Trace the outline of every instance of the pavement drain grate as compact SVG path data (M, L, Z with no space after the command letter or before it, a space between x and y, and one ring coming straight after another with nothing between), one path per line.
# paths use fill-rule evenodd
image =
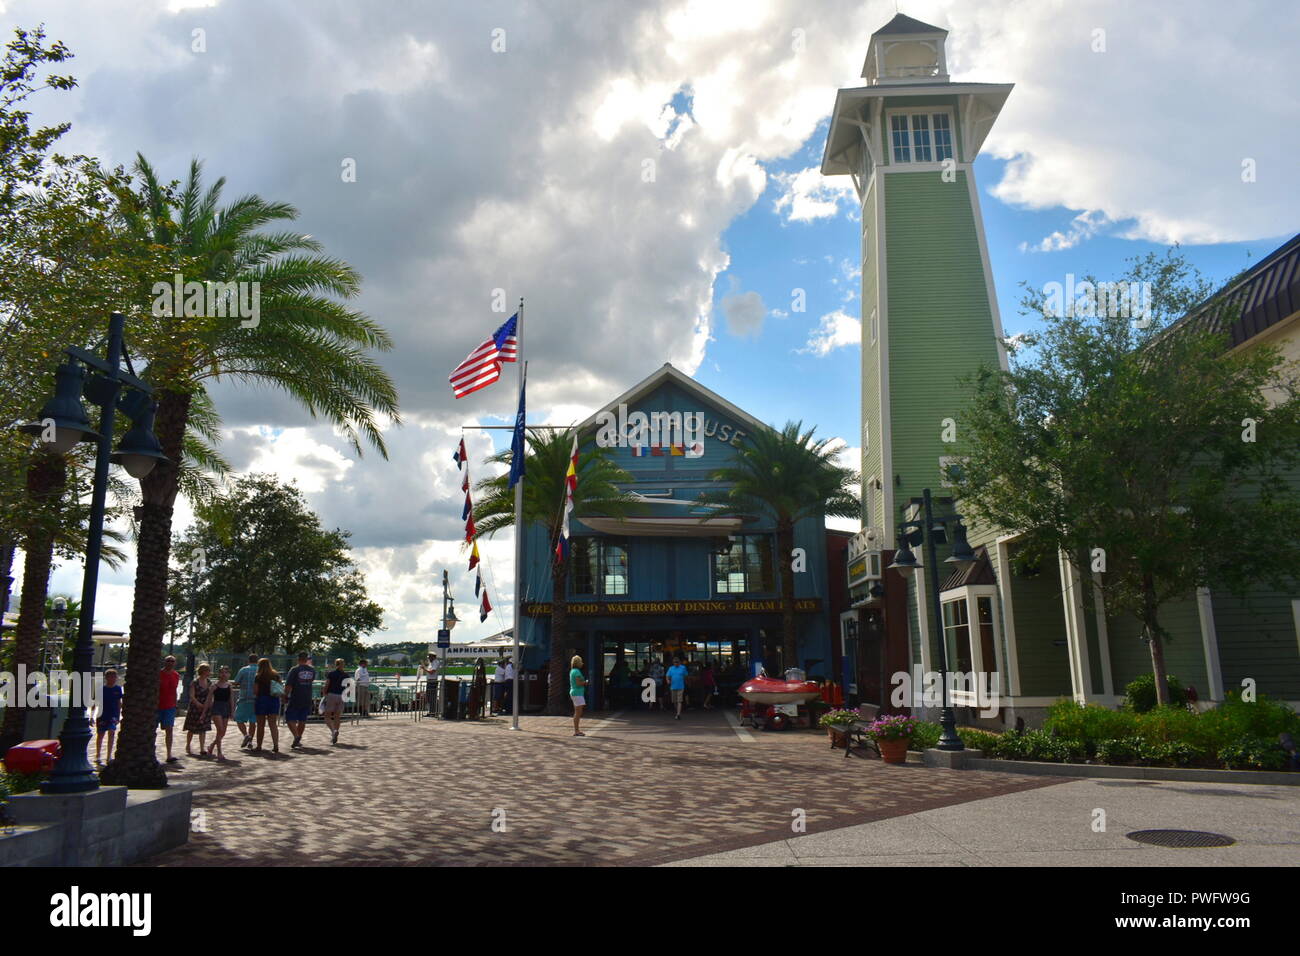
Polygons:
M1210 847L1226 846L1235 844L1235 839L1221 834L1203 831L1168 829L1153 829L1126 833L1127 838L1136 842L1159 846L1181 848Z

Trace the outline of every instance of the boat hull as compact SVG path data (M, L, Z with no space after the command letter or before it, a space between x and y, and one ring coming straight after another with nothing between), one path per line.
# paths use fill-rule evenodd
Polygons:
M801 703L821 696L821 688L813 681L785 681L766 678L754 678L742 684L738 691L740 697L752 703L761 704L780 704Z

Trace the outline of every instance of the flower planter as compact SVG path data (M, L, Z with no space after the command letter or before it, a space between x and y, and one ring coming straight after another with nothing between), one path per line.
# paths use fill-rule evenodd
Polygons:
M898 764L905 764L910 743L910 739L877 739L877 743L882 759L885 763Z

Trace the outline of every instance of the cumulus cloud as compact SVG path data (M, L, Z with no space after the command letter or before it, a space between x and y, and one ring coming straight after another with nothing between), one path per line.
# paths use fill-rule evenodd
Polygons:
M783 213L786 222L810 222L814 220L839 216L844 209L852 210L857 208L857 197L850 178L846 176L823 177L818 167L808 167L796 173L784 173L773 176L783 190L773 203L773 208L779 213Z
M823 315L817 328L812 331L805 346L797 351L823 357L838 348L861 345L861 320L840 310Z

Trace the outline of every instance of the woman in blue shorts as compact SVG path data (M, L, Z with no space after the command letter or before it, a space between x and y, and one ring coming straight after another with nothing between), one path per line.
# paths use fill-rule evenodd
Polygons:
M255 712L257 723L255 752L261 752L264 730L269 720L274 753L278 753L278 719L283 689L280 683L280 676L271 666L269 659L263 658L258 661L258 670L254 685L256 693Z

